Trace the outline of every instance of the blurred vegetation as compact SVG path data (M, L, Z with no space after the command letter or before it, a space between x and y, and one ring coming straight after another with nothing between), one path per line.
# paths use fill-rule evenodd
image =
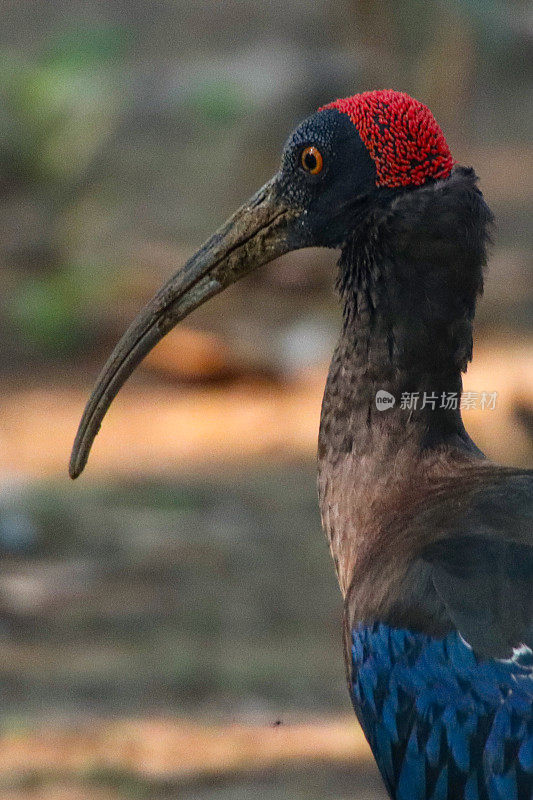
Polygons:
M69 716L108 709L124 712L167 710L209 714L217 710L275 719L298 709L310 712L342 710L346 705L340 645L341 604L318 517L312 472L274 470L233 476L233 480L172 485L149 483L108 487L77 485L67 492L52 487L4 489L0 501L0 549L4 566L0 582L4 626L2 676L4 713L30 714L37 706L60 709ZM26 647L34 648L31 663L25 660Z
M53 15L42 0L15 9L7 6L0 43L0 262L7 286L0 311L6 346L4 366L32 364L47 357L63 360L81 352L89 340L103 347L115 336L122 320L160 277L176 267L195 245L275 169L283 139L297 121L329 98L375 86L393 85L411 92L432 106L458 155L490 146L489 160L506 154L511 144L528 151L532 34L527 1L398 2L392 6L382 0L344 0L338 4L269 2L260 6L228 0L219 6L212 0L190 9L184 2L161 2L152 16L136 1L126 10L111 2L91 22L86 14L59 3ZM523 252L531 243L530 226L520 223L531 208L531 195L516 201L511 219L504 211L499 241ZM515 325L517 318L510 310L504 324ZM329 270L324 276L324 289L332 283ZM498 186L492 202L499 210ZM525 261L522 274L530 272L531 262ZM531 297L525 300L530 315Z
M33 346L42 352L70 354L82 337L84 319L79 319L79 284L84 285L83 301L88 303L96 302L103 292L100 279L97 292L94 278L102 278L101 270L82 268L68 258L68 245L63 246L61 227L69 213L79 202L91 179L91 171L105 143L115 132L124 102L119 93L113 75L117 62L127 51L127 31L116 26L104 26L99 28L76 28L52 36L31 60L14 50L5 48L0 53L0 191L4 202L17 217L17 234L4 253L5 268L19 271L6 298L7 320L28 346L30 354Z

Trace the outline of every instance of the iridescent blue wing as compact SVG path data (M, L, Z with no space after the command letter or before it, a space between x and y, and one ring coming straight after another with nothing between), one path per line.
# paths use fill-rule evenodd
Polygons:
M396 800L531 800L533 793L533 678L530 651L509 661L479 660L456 631L442 639L381 624L359 624L352 631L351 662L351 689L355 708L390 794Z

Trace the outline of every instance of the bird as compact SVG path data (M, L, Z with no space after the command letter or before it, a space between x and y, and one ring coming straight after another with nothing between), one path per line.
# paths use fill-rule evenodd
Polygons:
M105 413L125 380L154 345L192 310L252 270L290 251L310 246L340 250L336 283L343 310L341 328L326 382L318 438L318 492L321 515L343 598L343 646L349 695L390 797L396 800L532 800L533 791L533 470L499 466L480 451L468 434L461 418L462 376L472 358L474 310L481 293L494 220L472 168L457 163L433 114L423 103L398 90L378 89L329 102L297 126L284 147L279 171L216 232L181 269L171 277L131 324L101 372L80 423L69 466L71 478L81 474Z

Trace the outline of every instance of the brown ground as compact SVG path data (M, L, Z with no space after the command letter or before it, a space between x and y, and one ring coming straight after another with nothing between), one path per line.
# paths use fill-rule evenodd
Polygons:
M253 377L244 377L230 382L199 386L170 385L166 383L148 384L135 378L126 385L112 407L94 446L88 472L92 477L195 472L254 461L307 459L315 454L321 399L327 366L284 383ZM89 392L91 375L85 385L43 381L39 388L10 388L0 399L0 471L37 478L64 477L76 427ZM533 409L533 341L501 341L477 347L475 359L465 378L465 390L499 392L495 410L464 410L465 426L478 444L491 458L504 463L530 465L532 448L531 437L516 415L519 408Z
M154 719L105 720L78 726L43 727L29 733L5 734L0 740L0 773L18 773L31 770L53 770L59 767L66 773L76 774L89 769L112 769L133 772L151 779L219 776L225 773L235 774L240 771L263 769L281 765L286 767L299 762L343 762L353 759L369 760L371 756L362 732L350 716L344 720L322 721L272 726L235 724L230 726L203 725L187 721L166 718Z
M352 786L358 798L384 798L366 741L353 719L322 721L273 726L235 724L228 726L201 725L183 720L160 718L152 719L107 720L79 725L43 726L33 731L5 734L0 741L0 800L118 800L122 798L193 797L213 781L229 792L244 779L261 782L266 776L294 772L315 770L319 772L353 770ZM282 792L275 797L289 796Z

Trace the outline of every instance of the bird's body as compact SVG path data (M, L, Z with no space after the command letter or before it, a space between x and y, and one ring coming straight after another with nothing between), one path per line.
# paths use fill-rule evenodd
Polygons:
M513 657L513 646L533 642L533 548L533 480L531 474L499 467L486 460L465 432L460 413L461 373L471 355L473 306L482 286L488 213L472 171L456 168L446 182L438 182L396 202L359 229L357 243L349 242L341 256L339 283L345 307L343 330L331 365L323 405L319 443L319 492L322 517L345 600L344 621L347 674L353 703L391 797L401 800L528 800L533 796L533 655L528 648ZM377 408L377 391L386 390L396 401L393 407ZM401 397L416 397L416 407L402 407ZM398 280L404 293L394 290Z
M338 287L344 304L343 327L331 365L324 397L319 438L319 493L321 512L344 600L344 645L348 682L353 703L392 800L533 800L533 473L500 467L487 460L466 433L460 414L461 376L472 356L472 326L477 298L482 290L488 228L492 220L472 170L454 165L444 137L428 109L400 92L377 91L334 102L301 124L287 143L280 172L224 225L160 291L128 330L110 358L86 408L72 455L71 476L80 474L105 411L125 379L160 338L195 307L254 267L290 250L311 245L340 247ZM379 407L380 393L388 402Z

